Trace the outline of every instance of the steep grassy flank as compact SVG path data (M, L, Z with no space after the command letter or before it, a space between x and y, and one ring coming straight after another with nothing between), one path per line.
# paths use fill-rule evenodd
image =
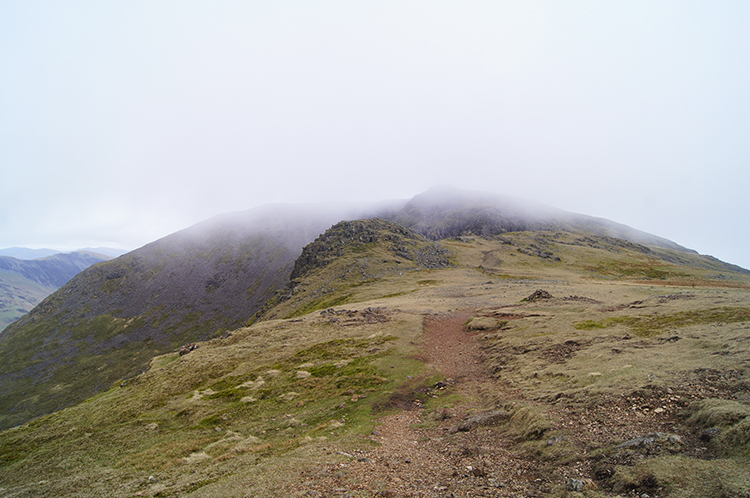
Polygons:
M328 226L333 215L310 212L304 209L279 206L219 217L167 237L120 257L85 270L0 335L0 355L5 359L0 369L0 427L8 427L78 402L109 387L114 383L143 371L152 357L175 349L185 343L214 337L244 324L275 292L286 284L293 265L303 246Z

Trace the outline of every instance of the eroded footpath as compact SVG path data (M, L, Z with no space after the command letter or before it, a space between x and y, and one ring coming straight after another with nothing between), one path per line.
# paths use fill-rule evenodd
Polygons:
M661 322L682 319L686 310L705 303L686 295L679 298L659 296L632 304L644 317L660 316L657 334L646 333L642 323L633 321L607 328L613 313L622 312L627 306L612 307L589 298L559 299L549 296L545 301L514 306L430 314L424 317L420 359L446 380L399 397L368 438L377 445L353 452L330 447L326 450L341 457L339 463L309 470L287 491L296 496L484 497L537 496L689 496L696 492L711 497L724 486L726 496L744 496L746 464L716 452L709 439L721 434L721 429L708 427L716 414L740 405L733 401L749 393L738 371L694 367L684 359L673 366L666 357L690 359L693 341L704 348L710 346L705 324L663 331ZM736 327L722 317L711 327L724 327L718 340L747 340L747 327L740 321ZM588 330L589 322L564 323L566 309L574 309L577 317L583 304L603 320ZM641 363L647 366L641 382L617 381L618 371L639 379ZM569 331L574 324L581 329L575 334L556 334L557 326ZM471 327L472 319L479 323L495 320L496 327ZM736 354L747 354L746 347L740 347Z
M425 316L423 342L420 355L435 371L441 373L447 380L427 389L427 395L432 401L451 393L460 393L461 403L451 407L425 408L416 393L408 403L401 403L395 412L381 418L377 427L370 437L379 446L367 451L350 453L339 451L343 463L318 469L303 479L305 489L288 490L302 496L381 496L392 497L421 496L439 497L476 496L512 496L520 492L533 497L535 488L543 488L543 481L533 475L534 466L525 460L516 458L508 448L513 443L488 425L472 427L468 430L458 429L462 421L474 414L490 413L503 396L499 395L496 382L487 372L481 360L481 352L475 333L468 331L464 324L475 315L473 310Z

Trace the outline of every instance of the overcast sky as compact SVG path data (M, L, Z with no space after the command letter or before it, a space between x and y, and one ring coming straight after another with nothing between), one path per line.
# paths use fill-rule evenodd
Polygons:
M608 218L750 269L750 1L630 1L300 1L5 1L0 6L0 245L69 249L100 245L132 249L215 215L268 203L409 198L437 184L516 195L570 211Z

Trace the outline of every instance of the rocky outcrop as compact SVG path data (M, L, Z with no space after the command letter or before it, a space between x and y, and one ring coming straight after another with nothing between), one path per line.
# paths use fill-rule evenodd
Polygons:
M449 251L435 243L431 243L411 230L397 224L379 219L368 219L366 220L343 221L329 228L314 241L306 246L295 263L290 279L294 280L304 276L310 271L324 267L348 251L363 251L369 244L384 243L395 256L414 262L418 266L424 268L442 268L450 265L448 258Z
M544 300L553 299L553 297L547 290L539 289L521 301L530 302L540 300Z

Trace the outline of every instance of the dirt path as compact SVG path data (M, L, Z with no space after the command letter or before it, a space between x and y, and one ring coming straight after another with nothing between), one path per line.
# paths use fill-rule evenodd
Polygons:
M469 403L449 410L434 412L429 424L423 424L426 413L418 404L383 417L370 438L380 444L370 451L343 455L350 457L348 462L329 467L319 473L298 496L339 497L489 497L514 496L521 491L526 496L534 496L534 492L527 488L529 467L525 462L513 458L502 440L489 428L456 433L449 429L458 423L469 410L491 409L491 399L485 395L491 391L485 385L492 381L485 372L480 359L480 351L475 336L467 332L463 324L474 314L470 310L428 317L423 321L424 339L421 357L449 380L449 390L464 394Z
M423 321L423 342L419 356L432 369L446 378L448 385L441 391L430 391L427 395L438 397L427 411L415 399L418 392L406 393L391 404L397 411L379 419L371 438L378 446L348 455L340 464L317 467L313 475L307 474L303 489L296 487L291 496L344 497L428 497L443 498L474 497L541 497L571 485L601 486L599 493L614 494L622 490L630 496L660 496L655 481L649 478L635 483L612 480L616 467L640 461L654 455L678 453L699 458L710 457L704 441L684 427L675 414L691 400L716 394L720 386L709 379L675 383L673 387L650 385L611 396L600 396L594 404L560 396L550 403L537 399L533 388L523 390L495 379L485 368L477 335L467 331L464 325L473 314L470 310L426 316ZM534 413L536 407L552 425L538 436L519 433L518 427L527 427L514 416L502 427L478 426L466 431L455 430L466 416L498 409L513 401L519 409L513 414ZM538 357L550 362L564 362L571 357L570 341L544 348L517 350L512 341L505 344L509 354L515 354L532 366ZM644 437L661 433L667 435L670 446L640 449L589 457L587 452L616 444L638 444ZM617 336L611 346L621 347L618 341L631 340ZM587 344L576 344L585 352Z
M425 318L423 326L424 340L421 354L425 361L433 366L442 374L458 382L472 381L486 377L481 365L478 345L473 335L467 332L463 324L473 316L473 311L461 311L448 314L441 314Z

